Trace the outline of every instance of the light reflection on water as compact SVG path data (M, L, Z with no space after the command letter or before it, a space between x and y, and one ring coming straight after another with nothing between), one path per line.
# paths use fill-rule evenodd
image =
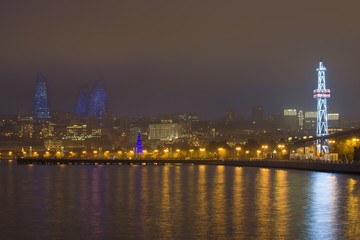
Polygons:
M0 161L0 217L0 231L3 239L177 239L356 239L360 234L360 176L352 175L257 168L213 166L34 166L18 165L14 162Z

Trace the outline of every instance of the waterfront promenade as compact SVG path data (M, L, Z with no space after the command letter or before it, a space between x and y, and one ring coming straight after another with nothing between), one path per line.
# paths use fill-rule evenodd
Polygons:
M135 159L131 160L127 159L65 159L57 158L49 159L27 158L17 158L17 164L53 165L126 165L124 164L131 165L213 165L236 166L256 167L267 168L292 169L314 171L328 172L343 173L360 174L360 162L354 162L328 161L320 160L285 160L265 159L243 160L235 160L227 159L223 160L211 159L191 159L187 160L181 159Z
M163 165L170 164L168 165L177 164L181 165L185 164L208 165L222 165L223 161L222 160L206 159L193 159L189 160L179 159L121 159L88 159L83 158L79 159L54 158L18 158L17 160L18 164L54 165L123 165L127 164L134 165Z
M263 159L257 159L255 160L224 160L223 165L230 166L238 166L257 167L268 168L291 169L304 170L313 171L328 172L341 173L345 173L360 174L360 162L345 162L337 161L315 160L285 160Z

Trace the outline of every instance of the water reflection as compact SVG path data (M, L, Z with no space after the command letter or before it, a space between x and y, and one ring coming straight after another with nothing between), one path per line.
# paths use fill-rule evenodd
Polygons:
M6 161L0 163L0 174L2 181L0 188L0 213L3 219L0 223L0 230L3 239L17 238L22 239L81 239L225 239L356 239L360 234L360 176L352 175L304 172L298 171L237 167L211 166L39 166L22 166Z
M211 206L210 210L211 222L210 234L215 237L219 237L223 234L226 234L226 211L225 205L226 201L225 188L225 177L224 172L225 166L217 166L214 176L212 186L212 191L210 200Z
M257 231L257 239L269 239L271 235L272 220L271 211L271 201L270 197L271 191L271 187L270 176L271 170L262 168L260 168L256 177L256 188L255 203L256 207Z
M209 208L207 180L206 175L206 171L207 167L203 165L196 167L197 171L197 175L198 179L197 182L194 182L195 186L195 195L198 197L194 198L194 199L196 207L194 212L194 216L197 221L194 221L194 225L197 230L197 235L200 236L209 236L209 227L204 227L204 223L209 222L209 213L208 215Z
M277 239L289 239L289 219L290 218L289 214L288 185L287 176L288 172L284 170L276 170L275 173L274 199L274 228L275 232L273 236Z
M233 235L239 237L244 235L246 231L245 231L244 227L246 219L245 209L245 205L244 203L246 202L244 194L243 172L243 168L241 167L236 167L238 168L234 168L233 189L233 195L232 202L233 200L232 213L232 217Z
M330 239L339 234L338 231L339 231L335 217L339 206L337 200L338 191L337 187L337 179L335 174L321 173L313 173L311 181L312 185L310 194L309 211L307 212L308 216L308 221L307 225L308 229L308 237L315 239Z
M356 236L360 236L360 221L359 223L360 217L360 179L356 180L352 178L347 179L348 198L346 202L346 210L345 208L346 216L346 220L347 224L345 230L345 234L344 234L347 239L351 239L351 237Z
M170 193L169 172L169 167L165 166L162 170L162 178L163 184L162 182L161 201L160 203L161 207L161 213L160 211L162 221L159 222L160 230L162 234L161 234L164 239L168 239L170 238L172 234L171 227L172 226L170 221L169 220L170 215L172 206L170 197Z

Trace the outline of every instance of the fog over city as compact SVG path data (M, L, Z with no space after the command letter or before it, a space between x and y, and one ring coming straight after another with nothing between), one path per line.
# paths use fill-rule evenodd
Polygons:
M32 104L38 71L48 80L49 107L54 110L74 111L80 88L85 82L92 86L98 79L103 79L108 98L109 111L117 116L136 117L178 112L198 112L206 119L217 119L223 116L226 106L233 106L236 115L250 116L252 105L263 105L265 114L280 114L284 108L295 108L310 111L316 110L316 102L312 96L312 90L316 88L317 78L316 67L321 57L327 68L327 86L332 92L329 109L340 113L347 119L360 119L359 104L356 98L360 84L360 75L358 70L360 49L360 31L354 31L360 21L358 1L351 1L340 5L338 1L307 1L296 2L281 0L275 2L226 1L221 4L216 1L89 1L85 3L78 1L3 1L0 10L1 45L0 68L1 92L0 97L0 114L17 114L21 107L26 113L32 111Z

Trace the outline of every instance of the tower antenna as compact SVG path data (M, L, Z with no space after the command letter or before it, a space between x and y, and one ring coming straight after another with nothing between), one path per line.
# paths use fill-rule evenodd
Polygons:
M330 89L326 89L326 83L325 74L326 68L323 63L320 59L319 66L316 70L318 73L318 88L313 91L313 97L317 99L317 126L316 137L320 137L328 135L328 131L327 110L327 98L330 98ZM321 156L329 154L329 143L328 139L317 139L317 154Z

